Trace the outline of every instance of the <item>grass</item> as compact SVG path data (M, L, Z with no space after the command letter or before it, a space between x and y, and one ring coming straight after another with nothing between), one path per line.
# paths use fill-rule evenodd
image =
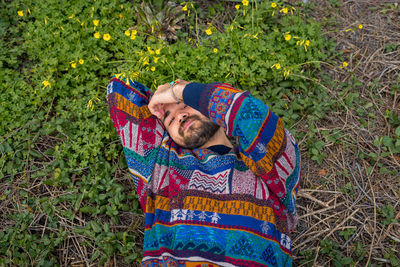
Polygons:
M2 93L0 97L0 201L3 212L0 218L0 266L107 265L137 265L141 261L143 236L143 215L132 186L118 138L109 120L105 92L108 80L116 73L133 77L153 88L178 77L201 82L223 81L248 90L268 104L285 122L300 144L303 161L303 178L298 200L300 219L298 229L292 234L295 264L301 266L399 266L399 208L400 130L398 62L400 55L399 48L398 25L385 18L397 18L400 12L395 4L374 4L332 1L310 1L307 5L277 1L277 8L273 8L270 2L255 2L246 7L238 2L189 2L182 20L174 24L176 31L152 34L151 23L138 23L137 11L140 1L71 1L67 2L18 0L0 3L0 82ZM294 14L279 12L285 8L296 7ZM158 15L168 17L166 11ZM180 8L175 15L182 15ZM205 32L211 28L211 36Z

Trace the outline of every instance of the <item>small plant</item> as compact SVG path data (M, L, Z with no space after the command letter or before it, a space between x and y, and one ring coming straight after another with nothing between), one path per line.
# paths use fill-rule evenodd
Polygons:
M300 264L310 266L312 266L315 258L315 252L312 250L306 250L304 251L300 251L300 255L301 255L305 258L300 261Z
M350 266L354 263L352 258L350 257L345 257L340 253L338 244L333 241L329 239L325 239L320 242L321 249L320 253L327 256L331 258L335 266L339 267L346 266Z
M395 51L398 49L399 45L391 43L387 43L384 48L385 52L388 53Z
M354 197L355 189L355 187L349 182L347 183L341 188L340 187L340 191L346 194L348 194L352 197ZM349 230L353 230L351 229L346 229Z
M354 234L355 230L354 228L347 228L347 229L340 231L339 234L340 236L344 236L342 237L346 240L345 241L349 240L350 237Z
M150 1L143 1L139 6L134 7L138 14L138 23L144 26L144 32L161 40L170 42L170 43L174 41L178 38L176 34L181 27L178 23L183 20L185 15L182 9L182 7L178 6L174 3L167 0L152 0Z
M354 254L357 258L357 261L361 261L359 260L363 259L367 252L364 245L359 241L356 241L355 243L354 250Z
M323 149L325 146L325 142L321 140L314 142L310 142L309 146L309 150L311 158L311 159L316 161L320 164L321 164L323 159L327 156L326 151L325 153Z
M379 213L381 214L384 219L382 222L383 224L388 225L392 223L396 223L397 222L395 219L395 212L393 206L389 204L385 205L387 206L383 206L380 210L379 208Z
M384 258L389 260L392 267L399 267L400 265L400 261L398 257L398 250L396 254L396 252L388 248L385 250Z

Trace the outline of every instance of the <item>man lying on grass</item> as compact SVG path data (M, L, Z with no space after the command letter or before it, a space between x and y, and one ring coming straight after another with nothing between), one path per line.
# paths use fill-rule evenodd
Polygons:
M267 106L246 91L240 91L227 84L221 83L203 84L178 80L158 87L154 94L140 83L123 79L113 78L109 83L107 92L111 118L122 143L130 172L145 215L145 232L142 266L292 266L291 241L287 234L295 228L297 221L295 196L300 178L300 154L294 138L284 127L281 119L271 112ZM228 137L236 137L238 145L233 145Z

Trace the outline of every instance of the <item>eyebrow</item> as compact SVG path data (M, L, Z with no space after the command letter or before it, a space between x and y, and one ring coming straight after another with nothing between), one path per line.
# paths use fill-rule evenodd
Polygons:
M170 112L171 111L166 111L165 116L164 114L163 121L162 121L164 125L166 123L164 123L166 118L169 116Z

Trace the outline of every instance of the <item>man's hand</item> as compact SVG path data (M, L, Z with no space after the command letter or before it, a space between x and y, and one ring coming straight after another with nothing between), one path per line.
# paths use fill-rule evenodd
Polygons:
M174 94L177 99L182 99L183 91L185 87L189 82L181 80L180 79L179 83L175 84L171 91L171 85L168 83L158 86L148 105L150 112L158 118L161 119L163 118L165 112L164 108L164 104L178 103L174 97Z

